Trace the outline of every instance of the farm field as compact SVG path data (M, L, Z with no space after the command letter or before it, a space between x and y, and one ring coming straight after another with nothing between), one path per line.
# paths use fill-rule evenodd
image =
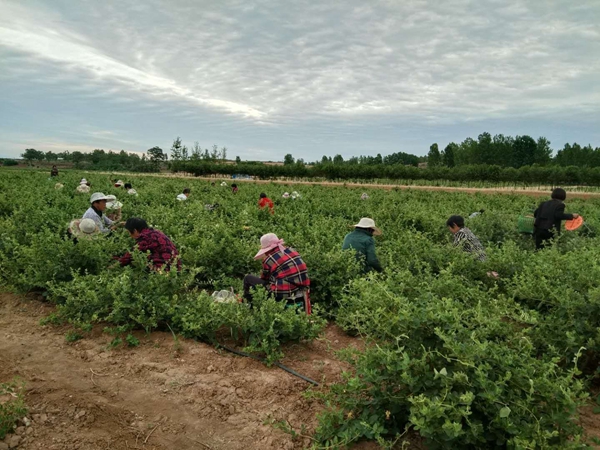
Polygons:
M540 200L527 195L380 189L364 187L238 183L240 192L202 179L127 175L139 195L133 197L112 186L113 175L64 171L57 181L37 171L1 170L0 175L0 284L3 291L1 313L0 383L8 383L17 374L26 383L25 399L33 414L47 414L18 448L306 448L340 448L357 442L363 448L429 448L433 449L542 448L573 449L594 445L597 428L589 397L595 391L600 343L600 239L597 235L600 199L567 198L567 211L581 213L587 224L577 232L564 232L553 248L534 253L531 236L518 234L517 217L532 210ZM133 267L111 268L112 256L126 252L133 243L124 230L107 239L74 243L65 236L68 223L88 209L89 196L74 192L82 175L92 183L92 191L118 195L124 218L139 216L170 236L182 255L183 271L164 274L145 271L139 254ZM299 251L308 265L316 314L309 318L261 297L252 311L240 304L216 304L208 293L232 287L240 293L244 274L258 272L261 266L253 260L262 233L273 232ZM343 237L361 217L372 217L384 233L376 238L377 252L386 272L369 278L361 275L353 256L340 250ZM453 248L445 222L451 214L468 215L483 208L485 213L466 222L486 247L488 259L482 263ZM273 362L278 361L321 383L317 388L272 366L217 350L205 342L221 342ZM275 203L275 215L257 209L258 194L264 191ZM193 191L187 202L174 200L185 186ZM297 190L302 197L282 199L283 192ZM491 270L499 273L498 280L487 275Z

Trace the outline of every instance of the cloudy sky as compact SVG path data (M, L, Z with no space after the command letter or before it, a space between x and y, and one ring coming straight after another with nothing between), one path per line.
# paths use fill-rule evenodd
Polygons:
M106 149L142 152L156 145L167 150L177 135L190 147L197 140L202 147L227 146L230 158L238 155L244 159L281 160L287 152L310 161L328 155L388 154L399 150L424 155L433 141L442 146L482 132L547 136L556 150L568 141L600 147L600 0L543 0L393 0L383 1L169 0L0 0L0 156L16 156L29 147L52 151Z

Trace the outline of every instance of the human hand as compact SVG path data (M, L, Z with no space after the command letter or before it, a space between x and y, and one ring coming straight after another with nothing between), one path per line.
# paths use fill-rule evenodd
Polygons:
M572 218L576 219L580 217L580 215L575 213L571 215L574 217Z

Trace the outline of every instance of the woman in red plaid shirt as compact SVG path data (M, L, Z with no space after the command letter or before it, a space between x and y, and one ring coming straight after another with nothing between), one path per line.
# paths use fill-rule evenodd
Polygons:
M299 254L295 250L283 245L284 241L271 232L261 237L261 248L254 258L262 260L263 271L260 277L253 275L247 275L244 279L244 297L249 303L252 299L251 289L257 286L264 286L276 300L286 302L293 305L301 303L306 313L311 315L311 306L309 294L310 281L307 271L307 267Z

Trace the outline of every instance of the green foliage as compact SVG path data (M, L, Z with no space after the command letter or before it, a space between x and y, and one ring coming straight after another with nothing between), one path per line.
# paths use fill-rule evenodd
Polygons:
M27 410L23 395L25 386L24 383L17 380L15 380L9 383L0 383L0 440L4 439L4 438L8 432L12 431L16 421L22 418L27 414Z
M74 243L63 235L70 220L83 214L89 199L74 192L82 173L63 171L60 178L66 189L57 191L45 172L5 170L0 179L0 189L12 201L0 202L0 283L5 289L46 291L48 300L57 304L57 311L46 323L70 323L81 336L99 322L106 325L114 345L138 345L135 330L170 329L174 335L212 342L226 339L271 362L280 358L284 341L314 339L325 325L320 313L308 316L258 293L252 305L215 303L207 291L217 289L241 290L243 274L260 272L261 264L253 260L263 233L274 232L299 251L308 265L314 306L351 333L361 335L367 343L365 352L347 355L352 368L324 399L328 407L321 417L314 448L338 448L366 437L389 449L409 428L427 439L429 448L579 448L580 431L576 425L576 408L585 396L584 377L596 377L600 346L600 282L598 240L594 233L563 233L550 249L534 253L532 238L518 234L517 217L523 211L535 207L539 200L513 195L476 195L455 193L361 189L337 187L257 185L241 182L238 194L200 180L186 180L193 193L186 203L174 201L183 186L181 179L136 177L132 180L140 196L127 196L113 187L109 175L85 174L96 189L119 196L125 217L139 216L168 235L180 251L184 271L160 272L146 270L146 255L134 251L133 266L111 268L113 256L129 250L134 243L122 230L105 239ZM362 277L353 254L341 251L342 238L361 217L373 217L384 234L376 237L377 254L386 272ZM486 212L466 222L486 247L488 258L484 264L453 247L444 221L453 213L465 216L482 209ZM501 178L506 170L517 174L540 173L531 168L504 169L461 167L451 172L446 166L430 169L438 174L459 173ZM568 200L567 210L582 213L590 230L598 229L599 200ZM328 163L301 171L332 170L331 174L355 173L353 167L377 172L381 165ZM275 201L275 215L257 210L259 192L264 191ZM493 145L495 137L482 136L468 145ZM297 190L303 195L300 199L282 199L281 193ZM299 165L278 166L295 174ZM214 212L204 209L206 203L221 205ZM231 170L247 173L242 162ZM498 279L486 275L492 270L501 274ZM369 193L369 200L360 201L362 191ZM419 169L397 165L402 171Z
M7 167L12 166L17 166L18 164L18 162L12 159L4 159L0 162L2 162L2 165Z

